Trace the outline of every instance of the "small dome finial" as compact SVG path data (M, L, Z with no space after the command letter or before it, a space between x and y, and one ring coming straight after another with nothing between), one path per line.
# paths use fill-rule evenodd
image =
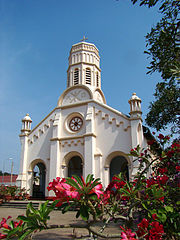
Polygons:
M21 132L24 133L32 131L31 130L31 126L32 120L27 112L26 116L22 119L22 127Z
M142 114L141 109L141 99L137 96L135 92L134 92L128 102L129 102L130 106L130 114L132 117L139 116Z

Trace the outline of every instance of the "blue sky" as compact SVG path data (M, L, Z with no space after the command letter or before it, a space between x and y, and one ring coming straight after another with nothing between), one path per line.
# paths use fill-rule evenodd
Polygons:
M66 88L66 72L68 65L68 56L72 45L80 41L84 35L88 37L88 42L94 43L99 50L101 59L102 81L102 89L105 95L108 105L126 114L130 113L128 101L134 91L142 100L143 119L148 111L149 102L153 100L153 94L156 84L160 79L159 74L146 75L147 67L149 61L143 52L145 49L145 35L157 21L159 16L156 8L150 9L132 5L130 0L15 0L0 0L0 134L0 169L2 170L4 161L5 170L10 172L11 161L7 158L13 158L14 164L14 172L18 172L19 168L20 150L20 144L19 137L21 126L21 120L28 112L33 120L32 127L36 126L51 110L55 108L59 97Z

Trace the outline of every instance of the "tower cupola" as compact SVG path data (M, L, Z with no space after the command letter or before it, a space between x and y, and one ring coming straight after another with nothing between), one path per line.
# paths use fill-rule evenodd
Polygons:
M137 118L141 117L142 113L141 108L141 99L135 94L137 93L133 93L131 98L130 98L128 102L129 102L130 106L130 116L133 118Z
M29 115L30 114L26 114L26 115L22 120L22 124L21 133L27 133L31 131L31 125L32 121Z
M91 43L85 42L85 36L82 41L78 43L73 45L70 51L69 60L69 66L67 72L67 88L71 87L75 85L85 85L91 88L101 88L101 76L100 63L100 59L99 52L95 45Z

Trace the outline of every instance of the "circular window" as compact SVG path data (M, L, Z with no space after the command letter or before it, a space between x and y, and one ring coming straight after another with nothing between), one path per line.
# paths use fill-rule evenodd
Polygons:
M72 118L69 123L69 127L71 131L75 132L80 130L83 124L83 121L81 117L77 116L76 116Z

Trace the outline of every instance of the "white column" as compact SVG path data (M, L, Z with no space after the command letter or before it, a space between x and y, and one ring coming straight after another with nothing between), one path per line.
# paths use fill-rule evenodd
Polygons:
M28 171L27 166L27 162L28 146L28 136L26 135L20 135L21 148L20 163L20 169L19 174L17 179L20 183L21 188L26 188L27 190L27 173Z
M60 177L60 169L61 165L60 160L60 144L59 140L60 132L60 112L61 114L60 110L57 110L56 113L55 118L53 124L53 130L51 142L50 149L50 161L49 178L49 182L56 178L56 177ZM52 191L50 191L50 196L53 196Z
M94 162L94 151L95 141L95 137L91 136L87 136L85 137L84 152L85 152L84 157L85 161L84 168L84 177L86 178L88 174L92 174L91 173L94 175L95 175Z
M88 174L93 173L91 174L95 174L94 163L94 157L96 145L96 138L94 134L94 110L92 105L90 104L88 104L88 107L86 119L86 134L84 138L84 173L84 177L86 178Z

